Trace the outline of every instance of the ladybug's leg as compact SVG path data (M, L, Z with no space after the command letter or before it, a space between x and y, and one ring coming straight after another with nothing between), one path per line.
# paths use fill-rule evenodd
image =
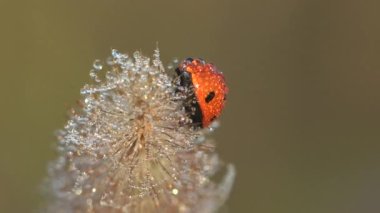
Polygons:
M190 105L186 107L185 108L185 109L189 114L192 121L192 124L196 127L198 127L203 128L203 122L202 124L203 118L203 114L201 109L200 106L197 101L192 101ZM195 99L195 95L193 98Z

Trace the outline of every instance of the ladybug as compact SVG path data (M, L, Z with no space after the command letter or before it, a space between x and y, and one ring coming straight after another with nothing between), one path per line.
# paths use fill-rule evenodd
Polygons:
M204 128L210 125L211 122L220 116L221 112L224 107L228 91L223 74L211 63L206 63L204 60L200 59L187 58L179 64L179 65L175 70L179 78L180 87L188 88L192 91L188 102L185 102L185 109L192 121L192 124L196 127Z

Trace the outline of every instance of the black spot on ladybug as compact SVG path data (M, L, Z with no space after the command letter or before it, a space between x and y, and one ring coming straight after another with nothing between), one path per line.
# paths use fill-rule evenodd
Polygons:
M205 99L206 103L208 103L213 100L214 96L215 98L215 93L216 92L213 91L209 92L209 93Z

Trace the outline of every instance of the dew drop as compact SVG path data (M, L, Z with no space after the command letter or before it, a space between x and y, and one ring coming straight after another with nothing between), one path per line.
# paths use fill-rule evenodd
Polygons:
M77 195L81 195L82 193L82 189L80 188L76 188L75 190L74 188L74 193Z
M201 144L202 143L206 140L205 136L201 135L200 136L196 138L195 143L197 144Z
M98 71L102 69L103 67L103 66L102 62L98 59L96 59L93 63L93 65L94 69Z
M160 54L158 47L155 51L154 49L153 60L153 65L157 67L161 66L160 55Z
M114 58L120 58L120 54L121 55L119 51L115 49L112 49L112 53L111 53Z
M95 69L92 69L90 72L90 76L94 81L100 83L98 82L102 82L101 81L98 76L97 73L99 70Z
M207 180L205 177L201 177L199 181L201 183L199 184L204 184Z
M179 191L177 190L179 189L174 188L172 191L173 194L176 195L177 195Z
M136 60L140 59L141 54L140 53L139 51L135 51L133 54L133 56Z
M91 100L92 99L88 97L84 99L85 104L89 104Z
M218 120L216 120L212 122L209 127L210 131L213 131L220 126L220 124Z

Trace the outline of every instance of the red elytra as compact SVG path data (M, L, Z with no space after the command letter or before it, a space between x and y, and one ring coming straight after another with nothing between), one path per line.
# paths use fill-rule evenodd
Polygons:
M176 70L176 71L180 78L181 84L183 86L191 87L193 89L196 103L186 107L186 109L195 108L194 112L189 113L194 125L200 127L207 127L215 119L219 117L224 107L228 91L223 74L212 64L204 62L202 59L196 59L188 58L183 61Z

